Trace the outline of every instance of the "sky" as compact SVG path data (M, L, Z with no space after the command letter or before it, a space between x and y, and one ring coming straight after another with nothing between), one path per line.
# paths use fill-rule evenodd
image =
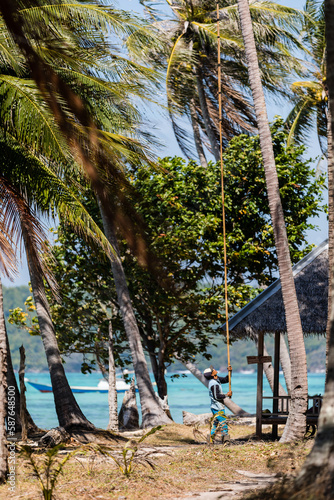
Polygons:
M154 107L147 115L151 132L155 132L161 143L166 145L161 147L157 153L160 157L177 155L184 156L180 150L175 139L171 126L166 113ZM24 253L22 255L22 264L14 281L2 277L3 286L12 286L27 285L29 281L29 276ZM320 231L311 231L308 235L309 241L317 245L321 243L327 236L327 219L324 213L320 218L318 218L313 222L320 227ZM126 10L131 10L142 15L143 9L138 0L120 0L114 3L116 7ZM272 102L268 101L268 116L271 121L276 114L285 117L289 110L288 104L282 105L278 105ZM310 139L309 144L306 144L308 148L308 156L314 158L320 156L320 150L315 133ZM283 0L278 2L286 6L302 9L306 0ZM166 0L161 0L161 5L166 7L166 12L169 9ZM52 221L49 226L53 226Z

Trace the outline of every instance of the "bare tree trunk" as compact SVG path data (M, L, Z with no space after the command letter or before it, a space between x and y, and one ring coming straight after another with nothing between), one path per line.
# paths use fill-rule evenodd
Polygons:
M113 431L118 431L118 416L117 399L116 378L116 374L114 356L114 346L112 325L112 321L109 320L109 374L109 389L108 393L109 415L109 421L107 429Z
M26 251L32 290L42 339L49 368L53 393L55 402L55 406L60 426L68 430L75 427L90 430L94 429L93 424L86 419L75 399L68 383L62 362L59 350L49 307L45 292L41 269L37 267L35 260L32 256L31 249L29 242L29 237L23 227L22 232Z
M213 156L214 156L216 162L220 161L220 152L216 135L212 127L211 119L210 117L203 86L201 74L199 70L196 76L197 86L199 101L202 112L203 119L206 133L209 139Z
M20 393L20 408L21 430L21 439L26 442L27 438L28 425L26 416L27 412L26 403L26 399L25 395L26 389L24 380L25 374L25 350L23 344L20 349L20 366L19 371Z
M7 385L12 387L15 394L15 409L16 407L15 416L15 428L17 432L22 431L20 414L18 410L20 407L20 392L17 383L12 363L10 348L7 331L6 328L6 334L7 356ZM32 432L32 433L41 431L35 423L32 418L28 410L26 408L26 419L28 426L28 432Z
M189 361L185 361L178 356L174 354L174 355L191 373L193 375L206 387L208 387L208 381L201 372L194 364ZM249 416L250 414L242 409L242 408L235 403L229 398L225 398L224 404L234 415L241 416Z
M202 144L202 140L201 139L199 126L197 121L196 110L193 98L190 102L190 109L192 128L193 130L196 149L202 167L206 168L207 166L207 162Z
M244 43L249 75L250 85L252 93L259 132L261 150L263 159L271 218L273 227L281 284L282 294L285 312L291 361L291 404L288 418L281 441L286 442L303 438L306 428L306 414L308 402L307 369L305 347L293 275L283 211L280 197L279 186L276 168L271 135L260 74L250 12L248 0L238 0L238 8Z
M6 482L8 470L8 455L6 431L6 427L5 423L7 415L7 403L9 396L7 400L7 354L6 331L3 307L3 294L1 280L0 283L0 484ZM17 410L14 405L9 407L15 411ZM14 421L14 416L11 416L12 419L10 423ZM8 426L10 429L11 425Z
M309 484L308 492L312 485L322 483L322 494L328 494L322 498L333 498L334 484L334 267L333 252L331 252L329 264L330 266L329 283L330 317L328 343L327 377L323 401L319 419L319 425L313 448L306 460L297 479L297 487L305 491ZM327 49L327 77L329 96L329 103L332 131L334 125L333 121L334 113L334 33L333 29L334 23L334 0L325 0L325 14ZM328 185L330 196L334 197L334 190L333 177ZM329 162L328 169L333 172L334 166L334 162L333 155L329 155ZM333 138L331 137L331 143L330 147L333 148Z
M282 332L280 335L280 359L283 372L285 380L288 393L289 397L291 394L291 365L290 358L288 350L285 339L285 336Z
M127 284L120 256L118 244L114 231L110 223L105 216L102 206L99 202L104 229L105 233L115 252L111 262L111 266L119 305L130 349L139 392L142 414L142 425L144 428L173 422L167 416L160 406L156 398L152 383L150 378L141 340L140 334L133 309Z
M159 362L158 367L158 379L156 383L157 383L158 394L161 399L164 400L164 398L168 395L167 392L167 385L165 377L165 366L164 364Z

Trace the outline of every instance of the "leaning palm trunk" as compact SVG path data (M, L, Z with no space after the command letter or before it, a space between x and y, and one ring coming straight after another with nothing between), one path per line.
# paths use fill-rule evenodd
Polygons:
M288 393L289 397L291 394L291 365L290 358L284 335L282 332L280 335L280 360L285 380Z
M259 132L260 143L264 166L270 211L274 234L286 320L291 362L291 402L290 411L281 441L286 442L303 438L306 428L306 414L308 398L306 354L300 317L293 275L283 211L280 196L279 187L271 136L262 86L252 25L248 0L238 0L238 7L244 43L249 75L250 85L252 93Z
M111 260L111 266L120 310L123 320L125 330L128 340L138 387L140 399L142 415L142 427L149 427L172 422L166 415L157 400L149 374L147 365L141 341L140 334L134 313L126 280L120 256L117 239L115 235L114 230L105 215L102 207L99 201L100 209L105 233L114 250L114 254Z
M86 419L76 401L68 383L62 362L53 325L46 295L41 271L32 255L29 239L27 235L26 230L22 227L22 233L25 245L26 252L31 284L41 336L45 351L49 369L56 410L60 426L70 430L73 428L79 428L87 430L94 430L93 424Z
M319 425L314 445L310 454L307 458L297 479L297 487L306 490L307 485L321 484L328 491L321 491L323 498L333 498L334 482L334 267L333 252L330 252L330 264L329 298L331 302L330 327L329 331L327 365L327 376L323 401L319 421ZM332 131L334 125L333 121L334 113L334 33L333 29L334 21L334 0L325 0L325 7L326 34L327 44L327 73L329 97L329 105ZM334 172L334 162L333 155L331 153L328 159L328 170ZM333 198L334 192L333 176L328 186L329 193ZM329 150L333 148L333 137L329 146Z
M269 362L263 364L264 371L272 392L274 392L274 370L273 366L271 362ZM281 384L279 382L279 396L287 396L287 394L285 390ZM268 356L268 352L264 343L264 356Z
M6 482L8 469L8 454L5 422L7 415L7 355L6 330L3 309L3 294L1 282L0 283L0 483ZM12 427L14 420L13 416L9 415L12 420L8 424L9 432L12 432ZM18 411L18 408L11 406L10 408L15 411Z
M208 381L201 372L194 364L189 361L185 361L174 353L174 355L190 372L193 375L206 387L208 387ZM250 414L248 413L235 403L229 398L224 398L224 404L234 415L241 416L246 416Z

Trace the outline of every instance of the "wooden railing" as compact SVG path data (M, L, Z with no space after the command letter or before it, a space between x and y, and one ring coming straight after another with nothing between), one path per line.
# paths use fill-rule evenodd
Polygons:
M279 396L275 397L271 396L263 396L263 400L271 400L273 403L273 411L269 414L272 416L287 416L289 413L289 408L291 397L289 396ZM308 404L309 408L307 412L307 416L318 417L322 403L322 396L317 395L315 396L308 396ZM265 416L270 415L268 414L264 414Z

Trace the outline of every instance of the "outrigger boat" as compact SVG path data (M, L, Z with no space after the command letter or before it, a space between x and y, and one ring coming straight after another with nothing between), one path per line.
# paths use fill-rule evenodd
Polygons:
M107 380L101 380L96 387L82 386L72 386L70 387L73 393L108 393L109 386ZM41 384L36 382L32 382L32 381L26 378L25 381L33 387L43 393L48 393L52 392L52 385ZM130 388L130 384L126 383L123 379L116 379L116 388L117 392L121 393L126 392ZM138 388L136 388L136 392L138 392Z

